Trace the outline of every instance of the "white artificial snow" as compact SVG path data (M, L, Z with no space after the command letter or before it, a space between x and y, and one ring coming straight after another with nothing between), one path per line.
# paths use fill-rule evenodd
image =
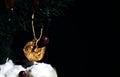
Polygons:
M26 69L20 65L16 65L11 61L13 60L7 60L5 64L0 65L0 77L20 77L18 75L20 71L26 71L27 73L27 77L57 77L57 74L55 69L49 64L44 63L40 63L34 62L35 63L31 66L26 68Z

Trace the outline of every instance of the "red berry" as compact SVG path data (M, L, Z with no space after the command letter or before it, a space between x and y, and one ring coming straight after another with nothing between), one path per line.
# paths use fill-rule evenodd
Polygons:
M49 40L50 39L46 36L42 36L42 44L44 45L48 44Z
M5 0L6 9L7 8L9 9L12 8L14 4L14 0Z
M35 5L38 6L40 2L39 0L34 0Z
M26 77L27 75L25 71L20 71L19 73L19 77Z

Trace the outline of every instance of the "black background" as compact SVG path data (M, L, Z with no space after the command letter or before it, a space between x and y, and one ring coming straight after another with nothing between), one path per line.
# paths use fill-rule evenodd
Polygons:
M50 42L48 46L48 52L47 50L44 58L43 61L49 63L55 67L57 71L58 75L58 77L80 77L80 76L84 77L88 77L88 45L87 28L88 28L86 24L87 23L86 18L87 18L86 15L85 8L81 2L80 1L76 1L72 7L67 11L65 16L60 16L53 20L52 25L49 29Z
M119 56L120 52L118 51L120 51L119 47L120 47L119 43L120 45L120 40L119 42L120 38L119 39L120 31L120 25L119 23L120 19L119 21L120 15L119 14L120 12L116 9L119 9L120 5L119 4L115 4L115 7L117 8L113 8L112 6L112 12L117 14L112 15L112 39L113 43L112 46L113 50L112 57L112 77L120 77L120 54Z

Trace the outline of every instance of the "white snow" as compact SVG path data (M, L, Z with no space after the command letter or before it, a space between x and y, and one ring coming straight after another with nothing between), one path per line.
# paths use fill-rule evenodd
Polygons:
M57 73L55 69L49 64L42 62L43 63L33 62L35 63L31 66L26 68L26 69L20 65L16 65L11 61L13 60L7 60L5 64L0 65L0 77L20 77L18 75L20 71L26 71L27 73L27 77L57 77Z

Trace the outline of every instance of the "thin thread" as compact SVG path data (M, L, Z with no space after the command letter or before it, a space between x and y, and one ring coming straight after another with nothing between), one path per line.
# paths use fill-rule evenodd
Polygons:
M37 47L39 46L37 45L41 38L43 33L43 25L40 32L40 35L38 39L36 37L34 26L34 20L33 22L34 18L34 12L32 15L32 26L33 36L35 40L36 44L36 48Z

